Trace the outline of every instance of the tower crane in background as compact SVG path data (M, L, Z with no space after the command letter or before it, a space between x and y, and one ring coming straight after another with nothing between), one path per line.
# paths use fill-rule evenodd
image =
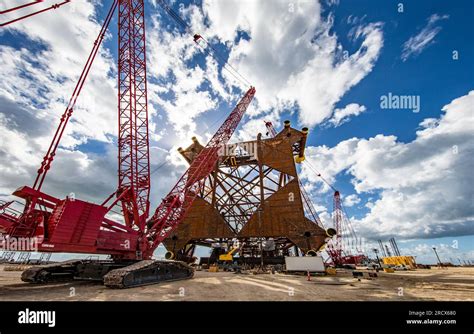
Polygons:
M255 87L250 87L215 134L150 217L150 174L148 112L146 65L146 46L144 0L113 0L110 8L59 124L39 169L33 185L20 187L12 194L24 200L24 209L17 215L8 203L3 205L0 215L0 231L12 238L34 238L39 241L38 251L107 254L111 256L111 260L77 260L43 266L33 267L22 273L22 280L30 282L47 282L74 278L103 280L106 286L121 288L192 277L193 269L184 263L176 261L152 261L153 253L163 240L180 224L218 159L218 148L227 143L237 127L255 94ZM99 205L74 198L60 199L42 191L46 176L50 169L66 127L73 114L75 104L80 94L114 13L118 7L118 14L118 179L118 188ZM158 0L159 5L197 41L187 25L163 0ZM65 1L1 24L3 26L61 6L71 1ZM120 207L123 218L122 222L111 219L108 215L115 206ZM1 13L12 12L30 6L41 4L45 1L34 2L6 10ZM236 72L229 64L224 64L227 70Z

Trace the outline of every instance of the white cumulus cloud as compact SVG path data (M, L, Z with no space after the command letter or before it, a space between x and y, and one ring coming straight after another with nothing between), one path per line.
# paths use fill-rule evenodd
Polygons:
M422 127L417 133L416 139L407 143L399 142L395 136L380 135L367 139L354 138L343 141L331 148L324 146L307 148L306 155L313 167L322 172L324 177L332 183L338 174L344 172L351 175L353 184L357 193L366 193L379 192L380 197L366 205L370 210L364 218L354 221L362 236L380 236L397 235L403 238L425 238L474 234L474 205L472 201L472 191L474 163L472 159L474 144L473 132L474 90L465 95L453 100L442 108L444 114L436 121L431 120L422 122ZM321 180L313 171L303 164L303 176L313 183L321 184Z
M355 40L360 42L359 48L353 53L344 52L336 34L331 32L333 25L333 18L330 14L326 19L321 14L321 5L317 2L296 2L292 5L285 1L268 0L251 2L242 2L235 0L224 1L206 1L203 5L204 12L209 17L211 31L221 40L231 47L229 62L253 84L257 87L258 110L263 113L273 110L281 111L296 105L299 109L299 120L306 126L315 126L331 116L335 105L347 91L370 73L380 53L383 43L382 23L371 23L359 26L354 34ZM236 44L235 39L240 31L245 31L250 39L242 39ZM265 13L264 21L259 13Z
M366 111L366 107L362 105L360 105L356 103L353 103L349 104L343 108L336 108L332 117L328 122L332 124L335 128L349 121L352 116L357 116Z
M351 207L359 203L360 203L361 199L360 198L357 194L351 194L351 195L343 197L343 202L344 206L349 207Z

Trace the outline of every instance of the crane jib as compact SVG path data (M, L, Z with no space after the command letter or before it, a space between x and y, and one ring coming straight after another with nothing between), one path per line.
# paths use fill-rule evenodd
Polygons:
M226 144L233 134L255 94L255 88L251 87L237 105L205 147L193 161L188 169L178 181L171 191L163 200L148 223L147 240L149 240L149 251L153 252L158 246L179 224L184 219L187 212L199 192L202 188L204 184L203 180L209 175L218 159L218 151L222 145Z

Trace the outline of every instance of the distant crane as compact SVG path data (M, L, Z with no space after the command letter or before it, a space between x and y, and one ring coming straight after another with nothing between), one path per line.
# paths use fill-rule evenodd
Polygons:
M270 137L275 137L277 134L277 132L274 127L272 123L273 122L268 121L264 121L265 125L267 129L267 131L266 135Z
M334 190L333 201L333 210L332 214L333 226L335 230L335 236L328 244L326 250L332 262L336 266L342 266L346 264L356 264L362 261L365 256L362 254L361 245L361 240L358 236L343 206L341 198L340 192L323 177L312 165L307 159L305 162L307 167L312 171L330 188ZM353 254L354 250L357 254Z
M388 246L386 245L385 244L385 249L388 257L391 257L392 255L390 251Z
M397 256L401 256L401 254L397 244L395 238L394 239L393 237L389 239L389 241L391 245L391 247L396 257Z
M378 240L379 247L385 258L387 256L384 246L382 242L382 240Z

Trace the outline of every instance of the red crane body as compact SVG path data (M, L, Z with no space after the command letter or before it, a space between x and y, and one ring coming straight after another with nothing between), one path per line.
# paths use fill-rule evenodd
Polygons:
M209 175L217 161L219 148L228 142L255 94L255 88L250 88L203 150L158 207L153 215L149 220L149 208L150 180L147 93L144 0L114 0L81 75L49 148L43 160L33 187L23 186L12 194L25 200L24 211L19 215L15 215L7 203L0 207L0 232L6 233L10 237L21 237L36 238L39 251L104 254L110 254L116 259L138 260L151 258L155 249L182 221L203 184L203 180ZM65 128L72 115L74 107L117 5L119 9L118 110L118 188L101 205L67 197L62 200L41 191L42 184L54 158ZM123 213L124 223L117 222L106 216L115 205L120 205Z

